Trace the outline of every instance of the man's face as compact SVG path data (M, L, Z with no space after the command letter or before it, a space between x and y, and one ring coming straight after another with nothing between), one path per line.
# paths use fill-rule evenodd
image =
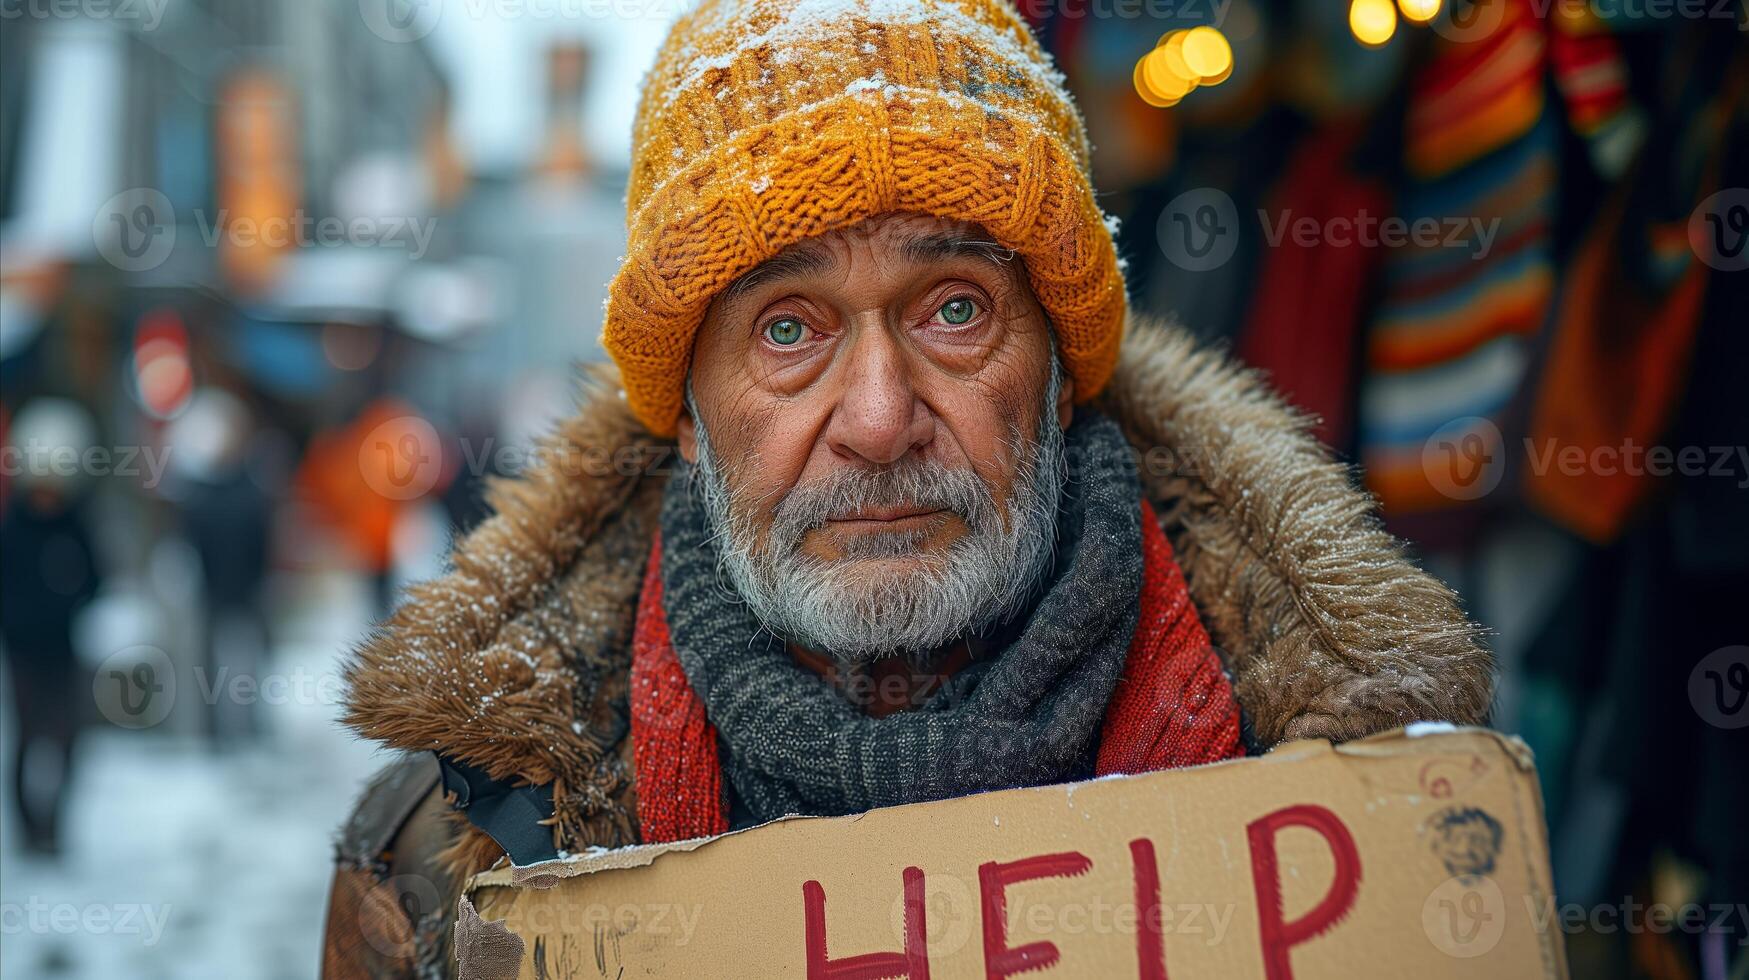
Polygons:
M1061 475L1061 430L1069 420L1072 391L1055 367L1049 325L1020 265L975 227L915 215L892 215L798 244L749 273L713 301L695 342L688 411L680 423L680 450L720 492L713 513L730 544L729 563L750 562L735 578L744 593L772 588L786 594L745 597L781 621L784 607L814 603L820 616L846 615L863 626L808 630L806 623L784 622L803 644L828 643L825 652L855 660L954 637L938 633L988 623L951 621L951 601L1002 603L977 576L1030 576L1001 586L1003 593L1027 590L1047 562ZM1041 443L1055 455L1041 461Z

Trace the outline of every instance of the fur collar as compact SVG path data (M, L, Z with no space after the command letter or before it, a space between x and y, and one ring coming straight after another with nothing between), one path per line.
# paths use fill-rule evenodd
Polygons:
M1450 591L1413 565L1375 519L1373 502L1308 434L1308 426L1255 375L1196 345L1179 328L1132 316L1117 372L1098 404L1119 421L1137 451L1142 476L1211 637L1223 653L1258 746L1300 737L1352 738L1415 720L1484 721L1491 693L1492 662ZM625 756L627 667L637 595L674 447L648 434L630 415L610 364L589 368L579 411L545 439L538 462L488 491L495 515L458 542L449 574L412 588L400 608L353 652L346 670L345 722L361 735L406 750L438 750L506 779L553 785L563 833L573 844L627 840L622 807L631 779Z

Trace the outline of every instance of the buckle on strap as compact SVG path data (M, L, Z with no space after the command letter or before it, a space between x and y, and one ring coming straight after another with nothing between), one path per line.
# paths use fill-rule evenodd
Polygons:
M515 865L526 865L558 857L550 825L542 822L550 819L554 812L552 784L537 786L516 786L504 780L493 779L483 770L435 752L438 761L444 790L455 797L454 807L463 812L471 823L492 838L509 856Z

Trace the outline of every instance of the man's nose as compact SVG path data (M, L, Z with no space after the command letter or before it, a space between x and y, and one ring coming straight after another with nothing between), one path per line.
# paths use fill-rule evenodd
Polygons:
M919 397L914 384L913 369L900 345L885 326L869 326L857 331L846 365L840 399L826 433L829 447L841 456L858 459L877 465L891 464L928 444L935 430L930 408Z

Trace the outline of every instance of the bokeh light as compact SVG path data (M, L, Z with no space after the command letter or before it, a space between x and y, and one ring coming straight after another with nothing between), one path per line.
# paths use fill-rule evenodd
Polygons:
M1397 0L1398 6L1404 19L1416 24L1424 24L1430 22L1440 11L1442 4L1441 0Z
M1397 10L1390 0L1353 0L1349 10L1349 26L1355 38L1365 45L1373 47L1381 46L1388 42L1395 32L1397 24Z

